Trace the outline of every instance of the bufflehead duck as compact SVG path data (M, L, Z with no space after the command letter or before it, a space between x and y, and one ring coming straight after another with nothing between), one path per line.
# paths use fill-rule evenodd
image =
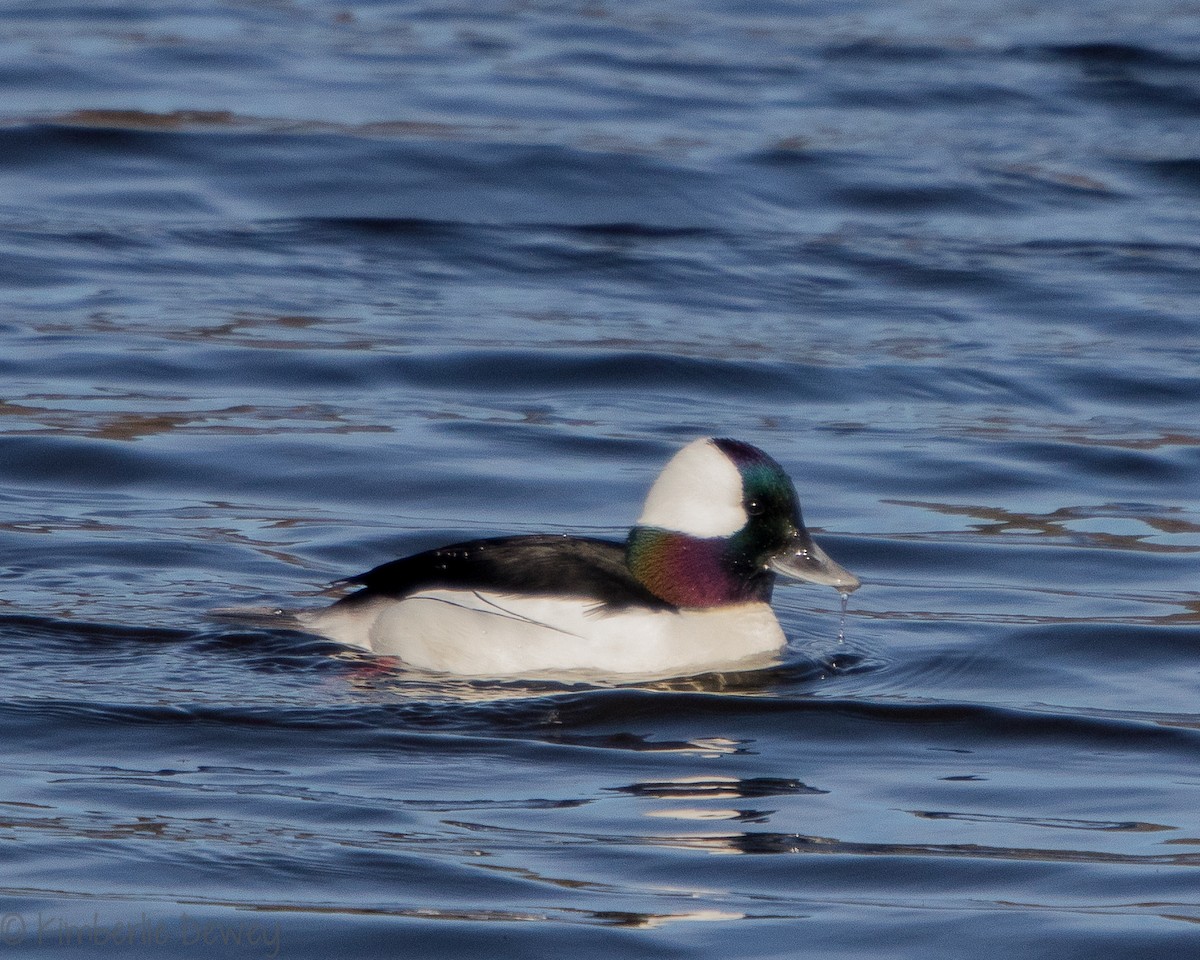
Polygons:
M737 440L704 438L684 446L665 467L648 494L640 517L624 543L563 535L512 536L459 543L389 562L345 581L361 588L324 609L290 614L290 625L344 644L398 657L406 665L424 670L477 677L609 675L650 679L758 667L775 662L786 640L769 603L776 576L831 586L846 595L861 584L814 543L804 526L794 486L781 466L758 448Z

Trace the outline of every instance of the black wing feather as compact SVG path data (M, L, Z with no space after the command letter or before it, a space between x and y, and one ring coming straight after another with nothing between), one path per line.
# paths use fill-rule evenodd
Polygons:
M351 603L382 596L399 599L425 589L444 588L474 589L507 594L568 596L596 602L601 607L612 609L638 605L671 610L671 606L653 595L633 575L626 565L624 544L606 540L554 535L526 535L471 541L442 547L389 562L343 581L360 585L364 588L339 602Z

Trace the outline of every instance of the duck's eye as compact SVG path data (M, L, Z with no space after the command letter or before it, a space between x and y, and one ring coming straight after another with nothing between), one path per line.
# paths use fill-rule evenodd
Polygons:
M749 516L756 516L760 515L764 512L765 508L764 504L760 501L756 500L750 500L745 502L745 510Z

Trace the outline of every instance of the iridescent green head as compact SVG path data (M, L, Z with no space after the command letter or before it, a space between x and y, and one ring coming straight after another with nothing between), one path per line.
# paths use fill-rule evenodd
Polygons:
M650 491L641 516L627 543L627 562L632 572L656 596L678 607L710 607L769 600L776 574L832 585L847 593L857 587L859 581L828 558L812 541L804 527L794 486L781 465L758 448L735 439L700 439L686 446L670 461Z

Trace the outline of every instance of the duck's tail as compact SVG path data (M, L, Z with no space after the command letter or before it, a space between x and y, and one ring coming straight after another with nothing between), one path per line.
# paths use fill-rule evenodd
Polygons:
M262 627L271 629L304 630L304 624L301 618L302 611L291 610L269 607L230 607L213 609L207 613L209 617L225 622L234 623L244 626Z
M371 650L370 627L376 613L370 606L333 604L329 607L317 609L290 609L271 607L242 607L220 608L209 611L209 617L228 623L246 627L283 630L292 630L323 637L345 645Z

